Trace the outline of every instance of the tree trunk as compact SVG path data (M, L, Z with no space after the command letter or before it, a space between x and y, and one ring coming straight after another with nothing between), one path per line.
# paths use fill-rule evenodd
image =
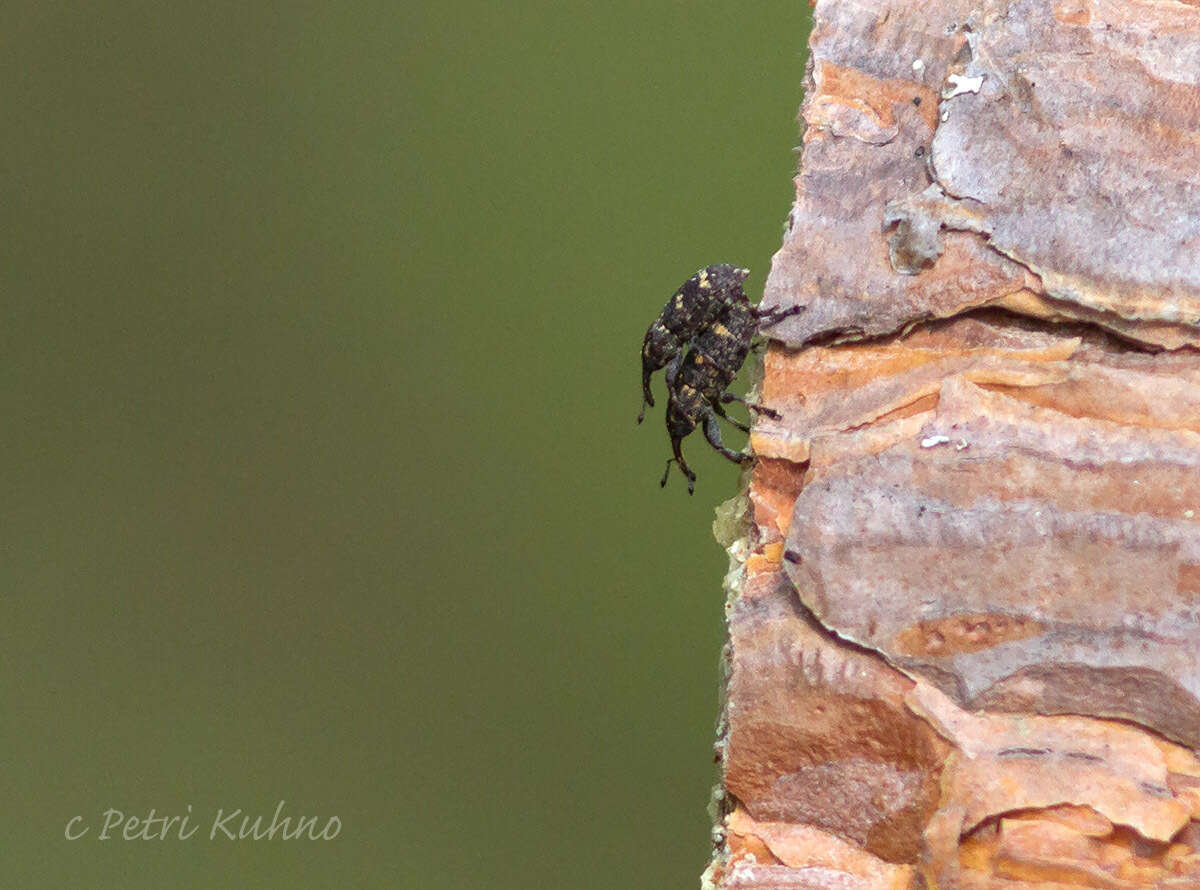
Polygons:
M803 115L806 128L795 204L768 282L763 305L809 307L771 330L761 398L783 417L759 422L751 438L758 459L733 513L744 522L731 544L729 673L719 749L725 771L717 815L723 841L704 880L721 888L1005 888L1200 888L1200 390L1200 4L1195 0L983 0L918 3L818 0Z

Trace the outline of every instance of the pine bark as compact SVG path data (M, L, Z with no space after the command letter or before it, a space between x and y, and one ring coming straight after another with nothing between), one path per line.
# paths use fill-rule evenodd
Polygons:
M759 421L750 440L758 459L730 513L743 524L724 536L732 557L726 701L719 743L718 848L704 883L730 890L1200 888L1200 181L1200 4L1194 0L984 0L918 3L817 0L802 118L805 129L795 203L764 294L764 307L808 307L772 330L760 395L782 418Z

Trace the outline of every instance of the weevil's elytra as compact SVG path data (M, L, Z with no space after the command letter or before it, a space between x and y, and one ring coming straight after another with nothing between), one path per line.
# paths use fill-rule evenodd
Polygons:
M733 462L750 461L750 456L724 447L717 419L718 413L725 414L720 400L747 356L757 324L752 307L746 302L728 305L720 316L721 322L698 335L673 377L674 385L669 392L666 422L674 457L668 460L662 483L666 484L671 464L676 462L688 480L689 493L694 491L695 474L688 466L682 454L681 443L698 426L702 426L707 439L717 451Z
M750 270L725 263L702 268L678 289L646 332L642 349L643 379L643 405L637 421L643 421L646 407L655 405L649 385L654 372L664 367L669 398L666 420L674 455L669 461L661 483L665 487L671 463L677 463L689 481L689 493L694 491L695 476L682 457L681 440L701 425L710 444L730 461L747 462L751 457L724 447L716 418L723 418L746 433L750 427L726 415L723 405L739 401L755 412L778 418L776 411L750 404L726 391L746 359L758 331L801 311L804 307L761 311L750 303L741 287Z
M717 264L701 269L681 285L648 329L643 342L642 353L643 377L643 405L637 423L643 422L646 408L655 404L650 385L652 375L678 358L693 339L710 325L726 304L739 301L747 301L741 287L749 273L748 269L727 264Z

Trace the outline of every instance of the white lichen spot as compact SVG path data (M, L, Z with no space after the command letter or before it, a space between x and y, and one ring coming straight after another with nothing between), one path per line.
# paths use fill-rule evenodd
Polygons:
M912 70L919 75L923 72L925 68L925 64L922 59L918 58L912 62Z
M942 123L948 121L949 113L945 109L941 112L940 119Z
M1189 509L1184 511L1184 517L1188 519L1192 519L1195 514L1194 510Z
M951 441L949 437L942 435L936 435L925 438L920 442L921 447L926 449L949 443Z
M981 88L985 75L980 75L973 77L951 74L948 78L950 86L943 90L941 99L950 99L966 93L978 93Z
M970 443L963 439L959 439L955 446L956 451L961 451L965 450L970 447Z

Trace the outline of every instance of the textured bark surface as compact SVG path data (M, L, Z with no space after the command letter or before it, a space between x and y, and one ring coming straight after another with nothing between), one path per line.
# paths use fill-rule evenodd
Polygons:
M1200 888L1200 350L1200 4L1196 0L882 3L818 0L803 117L807 126L795 204L766 288L765 305L809 307L771 331L761 398L783 416L756 425L748 496L735 505L749 528L731 547L729 677L719 753L725 770L717 814L724 841L705 880L716 887L863 890L914 888Z

